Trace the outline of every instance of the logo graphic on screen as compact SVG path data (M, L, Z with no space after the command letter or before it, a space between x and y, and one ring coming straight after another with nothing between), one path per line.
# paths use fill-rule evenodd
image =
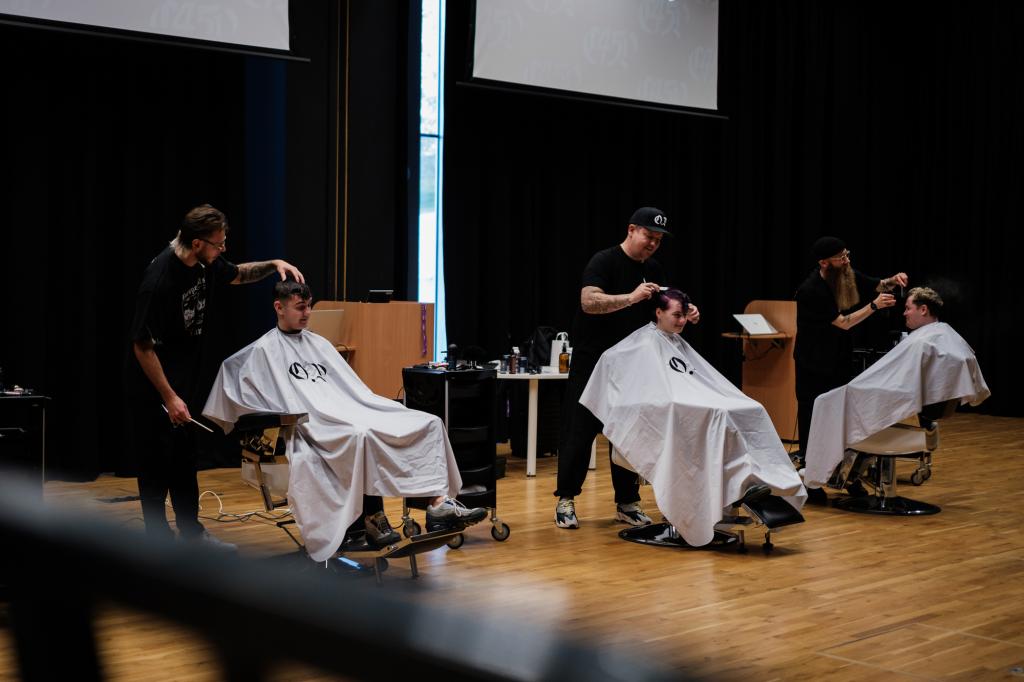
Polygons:
M289 368L289 374L294 378L300 380L308 380L314 383L318 381L326 382L327 369L323 365L316 363L311 363L293 362Z
M689 368L683 359L678 357L672 357L668 364L671 369L677 372L685 374L693 374L693 370Z

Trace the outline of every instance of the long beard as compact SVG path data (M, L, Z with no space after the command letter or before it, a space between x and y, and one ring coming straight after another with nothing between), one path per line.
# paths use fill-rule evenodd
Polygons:
M825 280L835 298L839 311L847 310L857 305L860 299L853 270L849 265L844 265L837 268L830 266L826 269Z

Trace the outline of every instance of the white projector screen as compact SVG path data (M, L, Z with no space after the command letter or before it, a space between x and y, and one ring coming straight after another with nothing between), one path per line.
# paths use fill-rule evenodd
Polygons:
M284 51L289 50L288 0L0 0L0 13L19 17L192 39Z
M473 77L665 105L717 110L719 0L476 0Z

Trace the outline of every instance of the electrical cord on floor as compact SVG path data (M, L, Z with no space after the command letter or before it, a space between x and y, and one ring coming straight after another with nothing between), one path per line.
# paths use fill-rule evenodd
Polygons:
M216 516L201 513L197 516L203 519L222 523L229 523L236 522L243 523L255 518L261 521L273 523L292 516L292 511L288 509L276 514L266 512L262 510L256 510L234 513L224 511L223 503L219 495L210 489L201 493L199 497L199 509L202 513L202 500L205 495L212 495L218 501L218 508ZM165 506L171 507L169 500L165 500Z

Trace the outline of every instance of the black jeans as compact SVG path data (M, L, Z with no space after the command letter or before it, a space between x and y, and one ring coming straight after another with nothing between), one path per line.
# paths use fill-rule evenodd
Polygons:
M820 395L849 382L850 378L850 371L843 372L823 373L802 369L798 364L796 368L796 390L798 406L798 427L800 452L806 462L807 446L813 414L814 401Z
M204 528L198 520L199 496L196 471L197 443L194 425L190 424L174 428L160 404L146 401L132 408L135 434L134 445L138 463L138 486L147 534L169 537L172 533L167 520L165 502L169 493L175 516L175 523L180 534L185 537L194 537L204 533Z
M557 489L554 494L559 497L574 497L580 494L588 471L592 442L603 429L603 424L585 407L578 403L593 370L593 365L573 366L568 377L563 411L558 460ZM638 474L610 462L616 504L626 504L640 500Z

